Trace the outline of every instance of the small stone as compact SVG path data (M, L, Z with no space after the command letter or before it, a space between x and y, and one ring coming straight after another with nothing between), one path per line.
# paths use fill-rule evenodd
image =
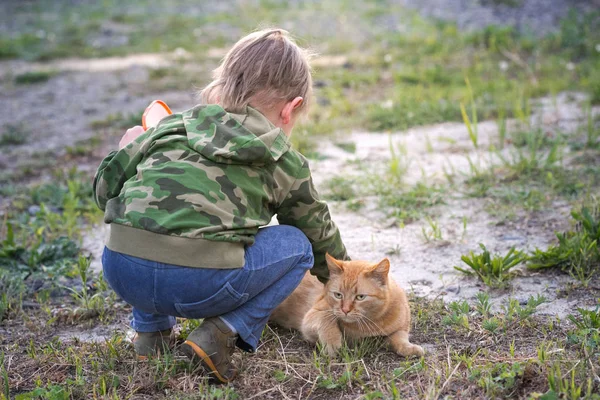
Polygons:
M502 235L500 238L500 240L507 241L525 241L525 238L521 236Z
M446 291L452 293L459 294L461 290L461 289L460 285L451 285L453 286L446 287Z
M522 306L527 305L528 301L527 299L521 298L522 299L518 299L520 305Z
M22 305L23 308L39 308L40 306L41 305L37 303L32 301L23 301L21 305Z
M29 214L33 216L37 214L40 210L40 206L36 205L31 205L33 206L29 206L27 210Z
M178 47L173 52L173 57L178 60L185 60L190 58L190 53L186 50L184 48Z

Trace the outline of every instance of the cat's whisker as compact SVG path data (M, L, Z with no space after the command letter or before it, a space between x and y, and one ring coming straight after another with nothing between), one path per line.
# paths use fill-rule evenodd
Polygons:
M324 328L327 328L336 323L337 323L337 319L338 319L333 312L327 313L323 320L324 326L325 324Z
M375 329L370 328L370 332L374 334L373 336L379 336L383 335L383 329L376 323L366 316L364 315L360 315L362 320L366 323L371 324Z
M360 319L357 319L358 324L362 331L366 331L369 336L371 335L371 330L368 326L362 319L363 318L358 318Z
M370 322L377 330L378 334L383 335L384 329L378 324L372 320L368 317L367 316L363 316L366 320Z
M373 332L372 328L366 323L364 319L360 318L361 319L358 319L359 324L362 330L366 332L368 336L372 336L375 332Z

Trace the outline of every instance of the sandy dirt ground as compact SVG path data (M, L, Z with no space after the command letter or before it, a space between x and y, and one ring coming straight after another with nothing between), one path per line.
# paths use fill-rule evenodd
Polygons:
M402 227L387 217L377 205L377 199L365 198L366 206L357 212L348 211L339 203L331 203L331 210L352 258L376 261L387 255L392 263L392 276L408 291L420 296L441 297L446 301L466 300L472 302L479 291L487 291L497 308L512 297L524 304L531 295L543 294L549 301L538 308L539 313L564 317L578 307L595 306L595 298L582 292L567 297L563 290L574 281L563 274L529 271L523 267L519 268L518 275L507 289L491 290L476 279L467 277L452 267L461 265L460 256L471 251L480 252L478 243L484 243L491 252L504 254L512 247L522 250L544 249L557 240L553 232L568 230L571 206L567 201L555 201L546 209L528 215L524 213L506 221L499 221L485 210L486 200L465 197L457 193L448 195L444 205L437 206L433 212L442 232L442 240L427 242L421 230L430 228L426 221L417 221ZM328 159L311 163L315 178L319 187L335 173L347 177L356 175L356 162L371 166L373 179L379 179L381 168L385 168L390 157L390 143L397 148L399 144L406 148L409 165L406 178L407 183L445 181L444 170L453 170L457 175L469 173L468 156L484 167L494 156L487 150L474 150L465 125L456 123L446 123L437 125L415 128L403 133L390 133L354 132L343 138L356 144L356 153L350 154L331 143L327 143L319 149ZM583 117L577 101L582 99L577 94L561 94L556 102L540 101L541 110L531 117L541 123L546 131L559 129L567 132L576 128L578 119ZM479 123L480 149L487 149L490 141L497 141L498 129L495 122Z

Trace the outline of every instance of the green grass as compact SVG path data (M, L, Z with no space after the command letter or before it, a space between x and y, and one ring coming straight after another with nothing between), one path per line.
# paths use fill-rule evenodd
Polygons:
M526 260L526 255L522 252L511 248L505 256L499 255L492 256L485 246L480 243L479 245L484 252L477 254L471 251L468 255L462 255L461 260L471 269L467 269L455 266L455 269L468 275L472 275L476 276L480 279L487 285L491 287L501 287L506 286L508 282L514 274L512 268Z
M302 340L297 333L270 326L265 330L260 351L255 354L241 354L235 359L241 367L241 378L229 385L211 385L202 372L192 367L176 350L159 358L142 362L136 361L132 345L119 333L110 334L103 342L93 343L55 338L40 342L30 340L31 336L41 334L46 327L33 327L28 335L18 334L27 328L24 322L13 321L10 353L0 356L0 382L4 388L8 379L11 396L46 396L64 394L69 398L103 397L123 398L142 393L150 397L192 398L215 399L241 399L255 395L312 398L369 398L373 399L450 397L461 398L535 398L535 393L571 399L576 393L587 399L597 399L594 395L598 388L592 368L598 368L598 329L596 311L579 311L569 318L577 323L569 327L555 319L533 315L544 301L543 297L530 297L524 306L514 299L503 303L499 311L492 311L489 297L482 292L472 306L464 302L445 303L410 297L414 318L412 342L429 344L424 358L406 360L388 351L380 340L364 340L356 346L344 346L338 358L332 359ZM46 317L38 311L30 316L43 323ZM43 367L52 364L53 369Z
M141 125L142 115L145 110L141 110L139 113L137 112L126 114L120 112L114 113L108 115L103 119L95 120L90 123L90 128L97 130L112 128L125 129L130 128L137 125Z
M570 84L579 85L596 73L586 69L595 63L596 55L591 52L591 42L584 45L586 58L578 59L581 67L577 74L564 74L564 64L572 58L579 58L580 53L572 54L568 47L557 45L554 37L532 42L530 38L520 36L509 28L491 28L468 35L458 33L451 25L440 24L409 35L386 37L386 41L396 44L396 49L382 49L383 53L393 60L389 65L379 65L383 70L392 69L393 81L387 82L389 89L383 92L390 101L374 104L367 109L366 118L367 127L378 130L403 130L412 126L447 121L460 121L464 119L460 104L472 104L474 113L480 120L515 116L514 100L553 93L569 88ZM594 89L585 84L581 88L593 93ZM589 39L597 35L586 30L585 35ZM473 93L477 99L471 102ZM466 78L471 84L465 85Z
M44 16L9 37L0 37L0 57L45 60L72 56L97 57L145 52L163 52L183 48L195 58L204 59L209 48L230 46L241 34L262 25L283 25L288 21L294 21L291 31L300 38L300 43L311 47L323 54L343 54L349 59L342 67L319 67L315 72L316 92L321 119L332 122L333 129L340 130L359 125L373 130L403 130L414 126L439 122L464 120L459 104L473 104L473 114L480 120L515 116L514 101L575 89L589 92L593 103L598 102L600 76L597 69L598 53L595 48L600 36L596 14L581 16L569 14L556 33L540 39L519 34L511 28L493 26L476 32L462 33L451 23L426 21L388 1L350 6L344 1L326 1L308 9L300 4L289 5L278 1L268 2L258 7L233 3L218 13L197 12L197 4L184 0L178 5L188 13L178 12L179 8L149 0L138 0L126 4L111 0L85 6L58 1L43 9L39 6L17 8L14 18L18 21L27 19L27 14L44 12ZM347 33L314 29L315 20L334 21L340 9L344 9L359 34L350 41ZM151 72L151 82L159 88L189 89L190 80L177 76L183 72L169 72L160 68ZM405 32L389 31L380 21L388 14L410 28ZM565 69L568 61L575 65L573 72ZM243 20L234 15L246 15Z
M5 124L0 135L0 146L21 145L26 143L28 139L30 133L24 124Z
M33 72L28 72L16 75L13 81L17 84L32 84L46 82L58 73L55 71L31 71Z
M497 148L494 144L490 149L488 165L483 168L479 162L469 159L471 169L465 181L465 194L472 197L483 197L489 201L488 209L492 214L502 218L514 218L521 209L530 213L546 209L555 199L565 199L570 201L594 193L593 188L600 183L599 169L595 164L596 148L587 144L596 137L594 122L588 120L580 131L569 135L558 133L550 134L540 128L523 124L518 128L502 134L504 138ZM454 182L454 174L449 174L448 179ZM576 152L568 152L569 147ZM565 162L565 155L570 157Z
M356 192L352 184L351 180L340 177L335 177L327 182L327 191L325 195L325 199L342 201L353 200L356 196Z
M55 176L55 182L32 187L13 197L11 211L5 215L0 225L0 269L25 279L41 276L50 281L58 281L62 276L75 274L73 267L80 252L81 225L86 221L98 219L98 212L92 203L91 184L88 177L80 174L74 169L65 174L61 172Z
M380 197L380 204L383 209L388 211L389 215L396 218L401 225L415 221L428 213L429 209L437 205L444 204L444 197L445 189L439 186L429 186L423 183L419 183L411 187L403 189L401 188L385 188L379 193Z
M428 225L429 229L422 227L422 234L426 242L441 241L443 240L441 228L438 223L429 217L426 217L426 221Z
M383 173L371 171L368 166L358 163L357 166L361 171L360 175L352 176L335 176L325 182L325 198L333 200L344 201L349 210L360 211L366 203L374 200L378 206L388 217L393 218L402 226L418 220L425 216L430 216L434 207L445 203L444 198L447 193L447 188L438 184L428 184L421 182L411 185L405 184L404 179L409 163L404 150L400 146L397 151L390 147L392 151L392 158L388 161L387 168ZM377 175L380 179L371 179ZM437 238L437 233L432 235Z
M600 205L596 199L589 207L584 206L579 210L573 210L571 214L575 224L575 229L557 234L558 244L550 246L546 250L536 249L529 258L528 268L536 270L541 270L549 268L558 268L566 272L587 286L600 270L600 251L598 245L600 241Z

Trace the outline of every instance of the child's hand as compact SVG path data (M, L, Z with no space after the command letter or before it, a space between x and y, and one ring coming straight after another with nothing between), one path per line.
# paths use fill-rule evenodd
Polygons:
M125 135L122 138L119 143L119 149L121 149L128 145L130 143L139 136L145 132L142 126L134 126L126 131Z

